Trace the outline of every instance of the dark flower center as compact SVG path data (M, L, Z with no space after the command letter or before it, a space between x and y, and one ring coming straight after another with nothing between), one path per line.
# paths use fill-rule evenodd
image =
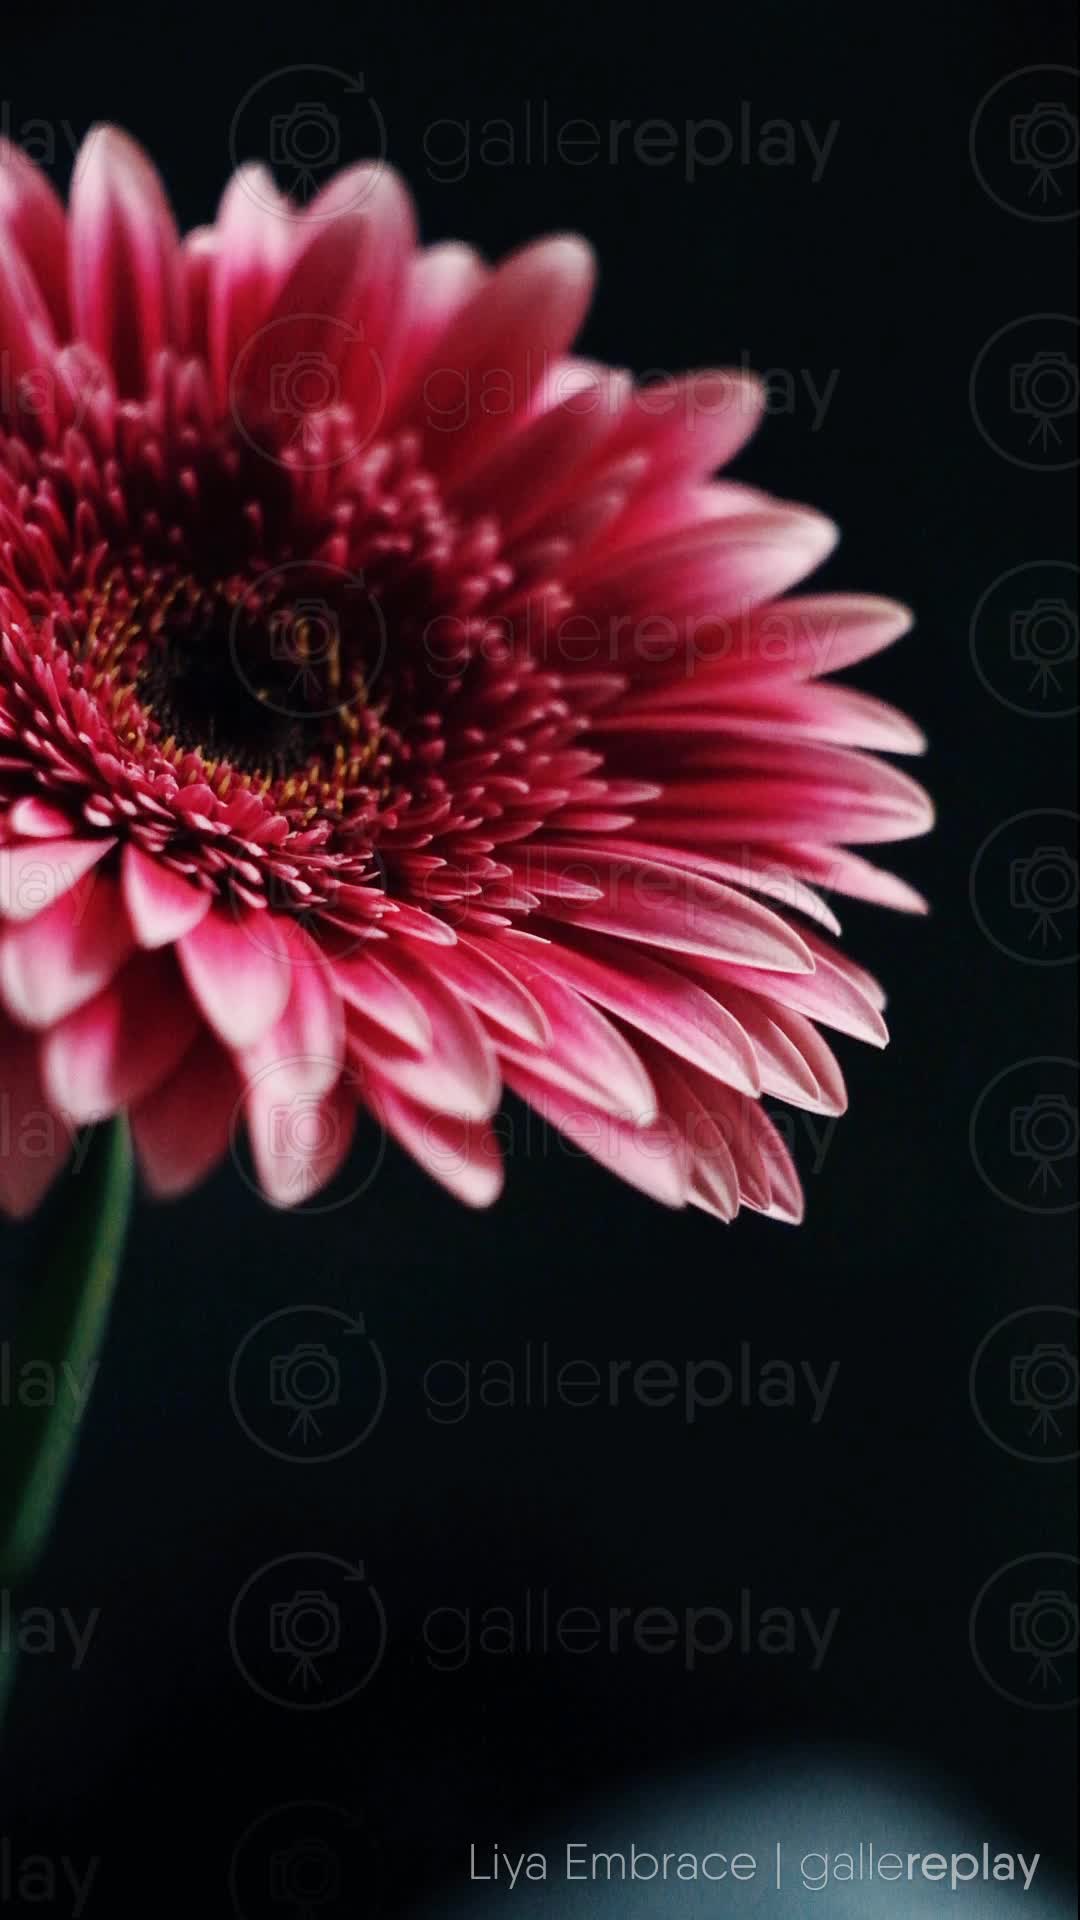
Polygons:
M356 606L339 592L332 596L307 569L295 583L274 574L255 584L232 580L203 588L189 578L148 582L117 619L90 620L81 657L114 681L121 734L131 746L145 737L170 759L197 753L211 774L228 770L265 787L284 782L319 788L322 799L366 780L383 730L381 708L372 703L368 678L382 665L377 614L369 595Z
M210 762L227 761L240 771L282 778L300 771L318 758L326 742L326 716L312 707L319 697L320 681L314 665L309 669L289 657L287 639L276 650L274 635L268 636L260 658L253 657L245 670L234 657L227 632L213 626L195 638L170 636L152 652L139 679L140 696L152 712L163 735L185 750L197 752Z

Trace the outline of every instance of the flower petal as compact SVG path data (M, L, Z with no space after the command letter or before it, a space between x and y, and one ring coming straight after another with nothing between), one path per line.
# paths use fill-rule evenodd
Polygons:
M688 1196L689 1167L685 1149L676 1129L662 1117L642 1126L633 1126L541 1078L517 1058L504 1069L508 1086L581 1151L587 1153L619 1178L662 1203L675 1208L685 1206Z
M96 1123L138 1102L172 1073L198 1032L198 1015L185 991L172 958L164 954L137 954L108 987L49 1031L41 1044L42 1077L50 1103L80 1124Z
M140 1168L153 1195L163 1199L183 1195L201 1182L224 1156L229 1146L231 1126L241 1094L241 1083L228 1055L205 1029L171 1074L138 1102L131 1115L132 1133Z
M594 272L591 250L575 236L558 236L532 243L506 259L453 320L444 335L436 342L413 397L408 416L422 434L425 463L448 481L462 478L523 415L547 366L571 344L588 307ZM497 404L490 389L498 387Z
M474 1121L488 1120L498 1104L500 1081L494 1048L474 1010L432 971L403 951L394 963L431 1024L432 1047L420 1058L410 1049L395 1047L388 1037L355 1018L349 1024L349 1051L380 1080L388 1080L400 1093L422 1107Z
M209 891L201 890L183 875L139 849L133 842L124 847L122 862L123 903L139 946L150 950L172 944L197 927L211 910L212 896Z
M227 1046L236 1050L255 1045L283 1015L290 995L292 964L290 952L271 912L240 908L234 914L217 905L198 925L179 940L176 949L189 989L208 1023Z
M34 416L32 425L49 440L55 436L59 395L56 340L48 310L32 272L10 232L0 225L0 350L5 377L0 395L0 417L18 433L26 428L28 412Z
M29 922L0 931L0 995L11 1014L26 1025L45 1029L90 999L109 982L131 952L134 942L122 908L118 884L111 874L98 874L83 898L78 891L69 892Z
M247 1130L260 1187L267 1200L276 1207L289 1208L303 1204L327 1186L343 1166L351 1148L356 1122L356 1099L348 1075L326 1094L297 1093L288 1075L271 1067L248 1086L245 1096Z
M484 1208L496 1201L503 1187L503 1170L499 1141L488 1123L434 1112L407 1098L387 1081L377 1081L372 1106L379 1122L426 1171L456 1197L472 1207Z
M40 1073L36 1040L8 1024L0 1013L0 1210L18 1220L32 1214L71 1154L73 1127L47 1100Z
M183 280L177 230L159 177L139 147L117 128L103 124L90 129L75 161L70 207L72 313L77 336L99 354L114 373L121 395L141 396L147 392L154 358L162 348L183 341Z
M538 967L658 1042L675 1054L700 1066L705 1072L754 1095L761 1089L753 1047L731 1013L717 1000L684 975L624 942L614 943L572 933L570 946L562 942L538 943L531 949Z
M455 948L446 950L439 958L439 975L462 993L468 1002L499 1030L527 1043L543 1046L550 1044L552 1036L549 1022L539 1002L519 980L501 964L497 943L488 944L481 939L461 936Z
M67 839L32 840L0 849L0 916L18 922L31 920L77 886L116 844L112 839L83 840Z
M622 856L605 846L598 849L576 848L578 877L602 888L603 898L598 904L551 901L546 910L554 920L691 955L701 955L768 968L812 971L813 961L804 941L781 917L736 889L664 862L662 847L651 860L631 855Z
M254 1042L238 1051L238 1066L245 1077L257 1077L267 1067L274 1066L277 1098L318 1097L329 1093L339 1080L345 1053L345 1011L331 969L310 937L287 922L280 928L291 959L291 988L288 1002L279 1020Z
M563 982L543 962L549 948L526 934L502 940L498 949L501 962L521 980L541 1007L552 1036L546 1046L528 1047L499 1040L500 1061L513 1060L527 1067L532 1076L581 1101L641 1127L655 1122L658 1110L655 1091L640 1055L610 1020L579 991Z
M388 1033L395 1041L417 1053L425 1053L432 1047L434 1038L431 1021L422 1004L390 964L384 964L368 951L330 960L338 990L346 1003Z
M70 327L67 276L67 224L63 205L45 174L19 147L4 137L0 137L0 227L9 232L31 271L48 308L58 337L69 337Z

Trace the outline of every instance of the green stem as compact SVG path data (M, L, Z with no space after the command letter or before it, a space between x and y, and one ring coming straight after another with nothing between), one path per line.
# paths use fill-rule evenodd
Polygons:
M11 1590L32 1572L45 1545L75 1450L81 1417L96 1370L122 1258L133 1197L133 1164L127 1124L120 1118L96 1130L80 1168L57 1198L62 1208L40 1278L32 1285L10 1355L11 1402L0 1421L0 1589ZM33 1363L35 1377L51 1385L34 1405L18 1390L28 1364ZM13 1673L13 1650L0 1644L0 1716Z

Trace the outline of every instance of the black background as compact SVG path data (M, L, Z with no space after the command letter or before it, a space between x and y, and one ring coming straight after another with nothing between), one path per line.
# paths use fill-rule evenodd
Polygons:
M92 1913L132 1891L150 1912L226 1911L229 1852L252 1818L281 1802L316 1798L361 1809L384 1852L388 1911L407 1912L424 1886L463 1883L468 1841L526 1839L536 1814L624 1776L738 1757L748 1741L862 1740L972 1786L1005 1833L1062 1866L1070 1855L1072 1717L1011 1706L983 1681L968 1651L968 1611L985 1578L1016 1556L1071 1548L1067 1470L1014 1460L983 1433L968 1406L968 1367L982 1335L1009 1311L1070 1298L1072 1221L1006 1206L982 1184L967 1144L972 1108L993 1074L1028 1055L1072 1053L1070 968L1035 968L994 948L972 915L968 874L984 836L1016 812L1073 805L1068 721L1027 718L997 701L974 673L967 635L978 597L1007 567L1071 551L1071 476L1025 471L995 454L972 424L968 380L982 342L1018 314L1071 310L1069 228L1014 218L980 188L967 153L971 116L985 90L1018 66L1075 59L1058 5L726 7L367 8L311 1L214 9L52 6L4 23L5 128L41 121L55 130L57 180L71 170L66 137L102 117L125 124L156 156L185 227L209 218L230 164L230 124L259 76L306 61L359 71L419 201L424 238L465 237L492 256L539 231L578 227L597 245L603 271L586 350L638 370L740 362L838 380L819 428L805 399L773 417L739 463L740 477L828 510L845 535L821 582L894 594L918 609L916 633L858 675L925 725L940 828L895 861L934 902L929 922L844 907L846 945L888 983L893 1044L884 1056L839 1042L853 1101L815 1175L810 1141L796 1136L809 1196L805 1228L667 1215L533 1130L526 1153L519 1115L506 1196L492 1215L461 1211L394 1150L361 1200L313 1219L272 1214L228 1166L197 1196L165 1210L142 1204L106 1358L57 1534L27 1599L102 1617L81 1673L44 1658L24 1661L8 1742L3 1830L29 1847L103 1856ZM764 1603L842 1614L821 1672L802 1659L716 1658L688 1676L673 1659L638 1653L476 1655L454 1676L431 1669L421 1627L433 1607L493 1608L546 1586L558 1605L699 1607L747 1587ZM727 1407L686 1425L673 1408L480 1410L442 1430L425 1413L424 1369L446 1355L480 1364L546 1340L559 1358L673 1360L738 1352L840 1364L826 1417ZM363 1558L390 1620L386 1659L357 1703L310 1717L267 1704L248 1689L230 1659L226 1622L240 1584L265 1560L307 1549ZM362 1310L388 1367L387 1410L365 1443L337 1465L290 1466L253 1447L230 1410L227 1377L236 1345L263 1314L305 1300ZM559 122L754 116L840 124L826 170L728 162L687 183L679 163L575 166L524 151L525 102ZM460 180L434 177L432 122L466 122L475 152ZM515 128L515 164L485 164L475 151L485 121ZM41 1224L3 1235L5 1270L31 1275Z

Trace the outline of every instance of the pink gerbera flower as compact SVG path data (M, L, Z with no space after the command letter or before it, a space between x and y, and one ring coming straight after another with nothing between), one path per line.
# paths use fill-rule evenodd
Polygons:
M880 991L829 939L839 931L822 889L911 909L919 898L846 847L922 833L931 811L918 785L863 749L918 750L920 734L891 708L820 678L886 646L910 624L904 608L866 595L786 596L832 549L835 528L818 514L713 476L751 433L764 404L758 383L723 371L647 386L570 354L589 299L593 263L580 240L550 237L490 268L463 245L418 249L408 194L375 165L343 172L303 211L288 206L259 167L236 174L213 225L180 239L155 172L124 134L99 128L80 153L68 213L22 154L0 155L0 847L0 1204L18 1215L34 1208L81 1126L126 1109L145 1180L159 1195L187 1191L224 1155L242 1115L261 1185L279 1205L315 1192L343 1163L360 1106L466 1202L490 1202L502 1178L493 1120L504 1084L613 1171L663 1201L732 1217L741 1203L788 1220L800 1216L799 1180L761 1096L832 1115L845 1106L843 1079L818 1024L882 1044Z

